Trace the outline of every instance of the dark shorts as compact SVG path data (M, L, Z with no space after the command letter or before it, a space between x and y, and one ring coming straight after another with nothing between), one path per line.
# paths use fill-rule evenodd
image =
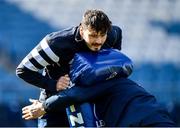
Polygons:
M42 117L43 118L38 119L38 126L39 128L48 127L69 127L69 123L67 117L65 109L64 111L52 112L47 114Z

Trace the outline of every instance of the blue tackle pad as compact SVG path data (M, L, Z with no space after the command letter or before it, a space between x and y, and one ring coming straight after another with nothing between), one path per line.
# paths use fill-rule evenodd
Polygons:
M111 79L115 77L128 77L132 72L132 67L133 69L132 62L126 55L125 55L118 50L114 49L104 49L98 52L86 52L76 53L71 63L70 68L70 77L72 82L77 84L78 85L88 86L93 84Z

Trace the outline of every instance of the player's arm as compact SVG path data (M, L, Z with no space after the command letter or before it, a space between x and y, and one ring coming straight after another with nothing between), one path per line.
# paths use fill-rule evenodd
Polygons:
M21 78L25 81L38 87L46 89L53 92L56 91L56 85L57 81L54 80L42 75L42 73L39 73L39 71L48 65L50 65L59 61L59 56L55 53L51 43L46 39L46 36L29 54L25 57L16 69L16 72L17 76Z
M105 83L109 83L109 84L93 85L89 87L87 87L75 86L69 89L65 90L62 91L57 94L52 96L45 100L45 101L42 106L46 112L53 111L63 110L65 108L73 104L79 104L84 102L88 102L93 100L99 97L99 96L106 95L107 91L112 85L111 83L110 85L110 81Z
M98 97L104 95L108 95L107 93L113 85L111 82L113 81L110 81L103 84L103 83L99 86L100 85L96 85L86 88L78 86L75 86L71 88L60 92L55 95L52 96L47 99L43 103L38 101L39 100L33 100L32 104L27 106L22 109L23 116L22 117L27 120L34 119L35 119L41 116L47 112L54 111L63 110L67 107L73 104L84 103L82 102L90 101L97 98Z

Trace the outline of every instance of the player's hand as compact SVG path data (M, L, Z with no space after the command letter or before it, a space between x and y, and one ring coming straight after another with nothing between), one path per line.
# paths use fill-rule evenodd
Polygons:
M56 86L56 90L59 91L67 89L70 83L70 79L68 75L68 74L65 75L60 77L57 82Z
M44 109L41 102L37 101L39 100L30 99L29 101L33 104L27 106L23 108L22 109L22 118L26 120L37 119L39 117L40 117L46 113L44 110Z

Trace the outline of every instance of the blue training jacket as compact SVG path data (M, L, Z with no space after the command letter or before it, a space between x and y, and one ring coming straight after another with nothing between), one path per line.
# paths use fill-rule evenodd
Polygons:
M149 126L157 126L161 127L175 126L174 122L170 118L166 109L159 105L156 100L154 96L150 94L141 87L134 82L126 78L115 78L102 83L98 83L98 85L90 86L92 87L85 88L81 86L75 86L69 89L59 93L49 98L44 102L44 106L46 111L57 110L63 109L75 103L82 103L88 101L94 102L96 104L96 108L97 116L105 122L105 126L110 127L124 126L126 127L133 126L137 127L144 126L142 127Z

